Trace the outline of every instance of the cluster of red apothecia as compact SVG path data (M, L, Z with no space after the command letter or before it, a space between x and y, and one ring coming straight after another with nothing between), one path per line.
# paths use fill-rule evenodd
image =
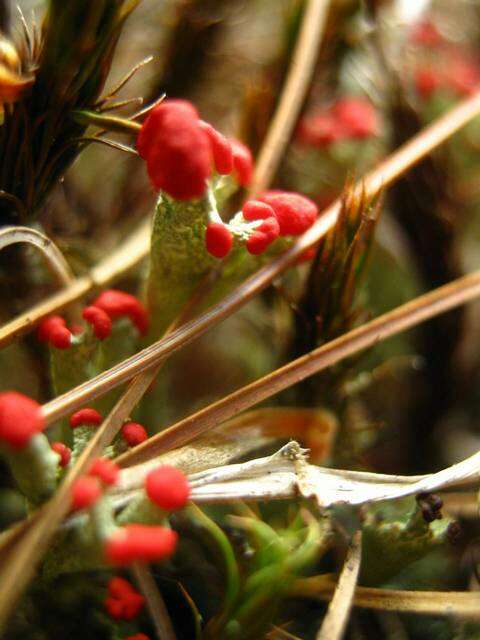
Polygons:
M104 550L107 561L115 565L127 565L137 561L151 562L158 561L171 556L175 550L177 542L177 534L167 527L132 524L116 530L106 542ZM33 400L17 392L0 392L0 442L14 450L22 450L28 446L32 438L44 430L45 424L40 405ZM145 492L149 499L166 513L182 508L188 501L190 490L188 480L181 471L173 467L164 465L150 472L145 480ZM71 504L73 510L89 509L93 507L101 497L105 489L116 484L119 477L119 469L114 462L106 458L97 458L91 465L88 473L76 480L71 487ZM94 427L102 422L102 416L92 408L85 408L72 415L70 420L71 428L76 429L82 427ZM122 430L124 437L131 438L137 443L147 437L142 426L135 423L127 423ZM51 446L59 455L59 465L66 465L70 459L71 451L62 443L55 443Z
M143 124L137 140L137 148L141 157L145 159L152 184L158 190L164 191L173 198L180 201L204 197L208 188L208 181L214 170L220 175L234 174L241 185L246 186L250 183L253 173L253 162L251 154L247 147L237 140L228 139L210 125L200 119L197 111L193 105L183 100L166 100L150 112ZM220 259L224 258L230 253L235 239L244 243L250 254L257 255L263 253L274 240L281 236L293 236L301 234L312 225L318 214L317 206L309 199L296 193L269 191L246 203L240 212L227 223L222 220L217 211L210 211L205 237L206 249L213 256Z
M422 99L426 100L439 91L443 91L459 97L470 95L475 91L480 81L480 66L477 54L473 52L466 47L449 41L440 33L437 27L432 21L424 20L414 25L410 34L410 41L423 49L425 55L421 57L421 61L416 63L413 74L413 81L416 92Z
M297 131L297 141L301 144L324 149L339 141L348 140L364 140L378 134L379 128L379 121L377 113L374 107L367 99L357 96L341 98L326 108L308 114L300 121Z
M94 333L98 339L103 340L110 336L112 328L112 321L122 318L129 318L141 335L145 335L149 325L147 312L143 304L134 296L122 291L110 289L101 293L93 303L84 309L82 315L85 321L90 324ZM38 340L60 349L68 349L72 344L73 336L83 331L82 327L75 326L68 328L65 319L58 315L51 315L40 322L37 332Z

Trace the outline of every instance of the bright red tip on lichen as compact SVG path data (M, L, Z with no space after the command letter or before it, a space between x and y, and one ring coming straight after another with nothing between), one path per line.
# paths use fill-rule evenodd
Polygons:
M231 233L227 226L221 223L212 222L208 224L206 229L205 242L207 251L214 257L221 259L228 255L233 245L233 238Z
M119 599L128 594L137 592L134 587L128 580L118 576L115 576L109 580L107 587L110 595L115 598Z
M430 21L426 20L417 23L413 25L410 35L410 40L415 43L429 47L434 47L442 44L443 38L435 25Z
M378 134L378 119L376 111L372 104L367 100L361 97L346 97L339 100L332 108L332 112L342 129L345 137L356 139L364 139Z
M109 596L104 602L105 607L110 616L115 619L131 620L136 617L143 607L145 600L143 596L137 592L131 583L120 577L114 577L109 581L108 586Z
M144 306L135 296L119 290L110 289L102 292L94 302L93 306L100 308L113 320L123 317L128 317L137 328L142 335L146 334L149 325L147 312Z
M62 442L55 442L51 444L52 450L57 453L60 457L59 463L61 467L65 467L69 464L71 457L71 449Z
M104 310L97 306L92 305L87 307L83 311L82 316L92 327L95 334L98 339L103 340L110 336L112 328L112 322L110 317Z
M68 349L71 345L71 340L72 334L66 326L66 320L57 314L46 318L41 321L38 327L37 332L38 339L43 342L46 342L59 349Z
M219 132L210 124L204 121L200 121L200 126L207 136L209 140L215 168L218 173L222 175L227 175L231 173L234 168L232 147L230 142L224 135Z
M71 504L73 510L78 510L88 508L94 505L101 495L102 491L101 486L97 478L85 476L77 479L73 484L71 490Z
M246 221L253 221L261 219L265 219L271 217L275 215L273 209L267 204L258 200L249 200L243 205L242 212L243 216Z
M41 406L35 401L20 393L12 391L0 393L0 441L7 444L13 448L19 450L27 446L33 436L43 431L45 427L45 421L42 415Z
M327 147L342 137L342 131L336 118L331 113L321 113L305 116L300 122L297 131L297 138L301 143L321 148Z
M423 99L427 99L440 87L441 81L439 75L431 69L427 68L418 68L414 73L414 83L416 91Z
M175 532L165 527L159 526L129 525L114 533L107 541L104 549L106 560L115 565L127 565L137 561L152 562L164 560L172 555L175 551L178 537Z
M72 429L81 426L93 426L99 425L103 422L103 418L99 412L92 408L84 408L74 413L70 418L69 422Z
M120 471L120 469L116 463L107 458L98 458L93 461L88 474L97 478L107 485L114 485L118 482Z
M161 508L167 511L177 510L183 508L186 504L190 495L190 485L184 473L180 470L172 466L164 465L148 473L145 483L145 489L149 499Z
M278 221L275 217L271 217L264 220L264 221L253 233L248 239L246 243L246 247L249 253L253 255L258 255L264 252L268 247L280 234L280 227Z
M233 154L233 162L234 168L238 181L241 186L248 186L252 180L254 164L252 155L249 148L239 140L234 139L230 139L231 146Z
M148 436L147 432L141 424L133 422L130 422L123 425L121 431L123 437L127 444L132 447L136 446L147 440Z
M260 197L261 201L266 203L272 207L280 227L280 235L284 236L289 235L296 236L301 234L309 228L316 220L318 213L318 209L316 204L308 198L299 194L291 192L284 192L273 191L265 193Z
M137 148L141 156L146 160L149 176L155 189L164 191L177 200L188 200L204 196L207 185L206 181L211 175L211 153L209 139L201 127L196 110L188 102L166 100L151 111L143 124L137 140Z
M131 636L129 636L124 640L150 640L150 637L143 633L139 633Z

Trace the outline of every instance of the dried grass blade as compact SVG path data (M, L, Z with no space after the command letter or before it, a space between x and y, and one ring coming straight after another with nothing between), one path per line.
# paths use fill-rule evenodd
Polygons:
M348 620L349 613L352 606L360 568L361 560L361 546L362 536L361 531L357 531L354 535L351 544L348 549L342 570L331 601L320 629L316 636L316 640L340 640L343 636Z
M478 592L440 591L417 591L382 589L357 586L353 603L357 607L386 611L408 612L423 615L441 615L470 618L480 618L478 600L479 596ZM294 586L292 595L296 597L306 597L325 601L329 600L335 589L335 582L328 576L318 576L316 577L299 579Z
M255 176L250 191L253 195L265 189L273 179L284 151L289 141L308 89L320 48L320 43L330 2L326 0L309 0L306 6L299 36L282 93L281 98L259 156Z
M132 572L141 591L145 597L148 609L152 618L158 640L176 640L176 636L164 601L161 594L158 589L148 566L140 563L135 563L132 568Z

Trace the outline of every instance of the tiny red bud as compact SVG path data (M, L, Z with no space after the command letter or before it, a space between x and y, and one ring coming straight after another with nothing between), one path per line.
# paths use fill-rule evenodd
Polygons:
M141 424L133 422L128 423L124 424L121 430L122 436L129 446L133 447L138 445L148 439L148 435L145 429Z
M227 226L221 223L210 222L207 227L205 237L206 247L207 251L214 257L221 259L228 255L233 245L233 238L231 233Z
M60 457L59 463L61 467L65 467L69 464L71 457L71 449L62 442L55 442L51 444L52 450L56 452Z
M227 175L231 173L233 169L233 156L232 147L230 141L207 122L200 121L200 126L207 136L209 140L216 171L222 175Z
M171 511L180 509L184 507L189 499L190 491L189 483L184 473L180 470L174 467L168 465L164 465L148 473L146 478L145 485L146 492L151 501L161 508L167 511Z
M13 391L9 391L0 393L0 441L7 444L11 447L18 450L22 449L28 445L32 437L44 430L45 426L45 420L41 411L41 407L35 400L31 399L24 395Z
M325 148L342 138L342 131L336 118L331 113L325 112L318 112L320 113L305 116L300 122L297 131L297 138L300 143L320 148Z
M104 602L105 607L110 616L115 619L131 620L136 617L143 607L145 600L143 596L137 592L131 583L120 577L114 577L109 581L108 586L109 596Z
M252 180L253 174L253 168L254 164L252 155L248 147L238 140L232 138L230 141L232 147L234 168L238 181L241 186L248 186Z
M71 416L69 421L72 429L81 426L96 426L101 424L103 420L102 416L99 412L92 408L85 408L76 412Z
M100 497L102 492L100 484L96 478L85 476L77 479L73 484L71 490L71 502L73 510L78 510L88 508L94 505Z
M117 290L111 289L102 292L94 302L93 306L100 308L113 320L123 317L128 317L143 336L148 330L148 316L147 311L143 304L133 295Z
M427 99L440 87L440 79L437 73L430 69L426 68L418 68L414 74L414 84L417 92L423 99Z
M143 633L139 633L131 636L129 636L124 640L150 640L150 637Z
M112 328L112 321L108 314L102 309L94 305L84 308L82 315L85 320L92 325L93 331L98 339L103 340L110 336Z
M160 526L129 525L117 531L107 540L105 547L105 555L107 560L114 565L128 565L135 561L156 562L163 560L174 554L178 537L176 533L170 529Z
M43 342L46 342L55 347L61 349L68 349L71 345L71 339L72 335L69 329L67 328L65 319L57 315L50 316L41 321L37 330L38 339Z
M96 458L93 462L90 468L89 475L97 478L107 485L114 485L118 482L120 471L120 469L116 463L107 458Z
M264 220L264 221L253 233L247 240L246 245L247 250L253 255L258 255L264 252L273 241L279 236L280 228L278 221L275 217L271 217Z
M256 200L249 200L243 205L242 212L243 216L246 221L253 221L261 219L265 219L271 217L275 215L273 209L267 204L263 202Z

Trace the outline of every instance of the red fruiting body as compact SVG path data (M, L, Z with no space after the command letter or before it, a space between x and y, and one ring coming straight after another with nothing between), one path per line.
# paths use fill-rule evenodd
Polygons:
M77 510L88 508L92 506L99 498L102 492L100 484L96 478L85 476L77 479L73 484L71 490L71 499L72 509Z
M431 48L443 43L443 38L434 24L429 21L422 21L413 26L410 37L411 41L418 44Z
M69 464L71 457L71 449L62 442L55 442L51 444L52 450L56 452L60 457L59 463L61 467L65 467Z
M230 141L233 154L233 162L234 168L238 181L241 186L248 186L252 180L253 174L253 160L252 155L248 147L241 142L235 139L231 139Z
M151 562L160 561L169 557L174 553L178 537L175 532L165 527L159 526L129 525L114 533L105 544L105 555L107 560L114 565L127 565L137 561Z
M290 235L296 236L301 234L309 228L316 220L318 213L318 209L315 203L309 199L297 193L272 191L264 193L260 199L270 205L274 211L275 216L279 224L281 236Z
M88 475L96 477L102 481L105 485L114 485L118 482L120 470L117 464L107 458L98 458L93 461Z
M128 636L125 640L150 640L150 637L145 634L141 633L139 633L132 636Z
M231 173L233 169L233 156L232 147L230 141L207 122L200 121L200 126L207 136L209 140L212 154L216 171L222 175L227 175Z
M477 61L465 55L458 54L455 56L451 56L448 60L444 70L445 83L459 96L469 95L474 92L480 80L480 70Z
M121 577L115 576L109 580L107 587L110 595L115 598L120 599L124 596L136 592L132 584L127 580Z
M342 132L337 120L331 114L322 112L314 115L304 117L301 121L297 131L297 135L299 142L309 145L321 148L327 147L342 137Z
M110 596L104 602L105 607L110 616L116 619L130 620L137 616L144 604L144 597L135 590L133 586L125 579L118 577L113 577L108 584L108 589Z
M103 340L110 336L112 327L112 322L110 317L104 310L96 306L92 305L84 308L82 315L85 320L92 325L93 331L98 339Z
M184 116L189 118L198 119L199 115L195 107L189 101L178 99L171 99L162 102L162 104L151 110L144 122L137 138L137 149L141 157L146 160L157 143L157 136L166 114L170 112L177 113L183 112Z
M18 450L22 449L28 445L32 437L44 430L45 426L45 421L41 412L41 406L35 401L22 394L12 391L0 393L0 441L7 444L14 449Z
M101 414L92 408L84 408L74 413L70 418L69 422L72 429L74 429L80 426L93 426L100 425L103 420Z
M279 236L280 228L278 221L275 217L271 217L264 220L264 221L247 240L246 245L247 250L253 255L258 255L264 252L269 245Z
M171 511L180 509L184 507L189 499L190 491L190 485L184 473L180 470L167 464L151 471L147 476L145 483L145 489L149 499L161 508L167 511Z
M362 139L370 137L376 134L378 130L378 121L377 114L372 104L366 100L360 97L348 97L340 100L333 106L332 112L342 129L344 134L347 138Z
M317 250L317 246L314 246L307 249L300 255L296 261L296 264L301 264L307 262L311 260L315 257Z
M133 447L138 445L148 439L148 435L145 429L141 424L133 422L128 423L124 424L121 430L122 436L129 446Z
M167 100L152 110L142 126L137 142L137 147L141 156L146 160L148 173L153 185L157 190L161 189L177 200L188 200L202 197L206 191L207 180L211 175L210 141L200 126L198 115L192 106L182 101L171 101Z
M128 621L137 617L144 605L145 599L141 594L134 592L126 594L121 598L107 597L104 602L104 605L109 615L113 618L119 620L124 620Z
M148 330L148 315L144 306L135 296L118 290L111 289L105 291L94 301L93 306L100 308L113 320L123 317L128 317L143 336Z
M431 69L425 68L418 68L414 74L414 84L417 92L423 99L427 99L440 87L440 79L437 73Z
M207 225L205 239L207 251L214 257L221 259L228 255L233 245L233 238L231 233L227 226L221 223L212 222Z
M68 349L71 345L71 333L66 326L66 321L61 316L56 315L50 316L40 322L37 332L38 339L43 342L47 342L53 346L60 349Z
M275 215L273 209L267 204L263 202L256 200L249 200L243 205L242 212L243 216L246 221L253 221L261 219L265 219L271 217Z

